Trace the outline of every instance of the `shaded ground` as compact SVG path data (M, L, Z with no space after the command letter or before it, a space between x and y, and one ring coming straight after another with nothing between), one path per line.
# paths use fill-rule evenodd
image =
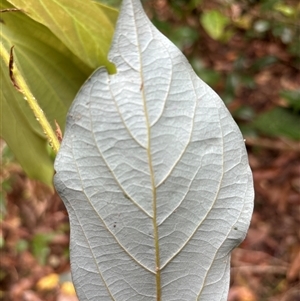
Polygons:
M279 93L284 89L293 91L300 88L300 72L294 56L288 51L288 47L279 40L271 37L244 39L245 31L237 31L233 38L227 43L216 42L208 36L196 21L197 10L187 17L178 17L166 1L154 1L154 9L149 12L156 21L165 21L184 26L189 25L202 35L191 43L189 39L181 47L185 54L192 60L196 61L201 58L201 64L208 70L214 70L217 79L213 81L213 86L226 100L229 96L228 106L241 127L247 126L245 134L250 163L253 173L256 193L254 213L247 237L240 247L234 250L232 258L231 285L229 296L229 301L300 301L300 144L290 138L264 135L252 131L251 120L260 114L277 107L288 107L287 103ZM68 216L64 207L58 196L42 184L27 178L19 166L4 152L1 179L3 184L2 201L1 245L0 300L15 301L24 300L67 301L77 300L69 285L69 256L68 252L69 236ZM255 86L239 83L228 89L228 79L234 73L241 78L251 77ZM253 68L257 60L268 56L275 57L272 63ZM251 109L251 116L238 113L240 109ZM237 62L243 57L241 69L236 69ZM215 6L213 0L210 5ZM296 128L300 125L294 124Z

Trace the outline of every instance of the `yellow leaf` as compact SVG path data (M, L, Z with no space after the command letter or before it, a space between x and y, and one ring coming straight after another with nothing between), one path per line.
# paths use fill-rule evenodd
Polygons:
M58 285L59 281L59 275L54 273L52 273L40 279L37 284L37 289L40 290L51 290L55 288Z
M64 282L61 286L61 292L65 294L65 295L74 296L76 295L75 289L72 282L68 281L66 282Z
M295 15L296 13L296 8L280 3L279 3L274 6L274 8L275 10L281 13L287 17L290 17Z
M242 16L238 18L233 21L236 26L240 28L245 29L245 30L250 29L250 28L252 24L252 16L248 15L243 15L245 16Z

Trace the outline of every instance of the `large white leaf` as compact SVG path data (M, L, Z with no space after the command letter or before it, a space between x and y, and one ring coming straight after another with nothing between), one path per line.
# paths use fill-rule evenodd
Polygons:
M69 212L71 225L71 258L73 279L80 300L153 301L227 300L229 281L230 251L244 239L251 218L253 203L253 184L242 135L220 98L203 82L198 78L181 52L166 38L154 28L146 16L138 0L124 0L109 58L116 64L117 75L108 75L105 69L98 69L80 90L69 112L64 139L55 163L55 185Z

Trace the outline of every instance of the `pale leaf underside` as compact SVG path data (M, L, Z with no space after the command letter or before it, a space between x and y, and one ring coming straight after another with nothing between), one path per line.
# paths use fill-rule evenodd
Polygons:
M227 300L231 250L242 241L248 228L253 206L253 184L242 135L220 98L196 76L186 59L174 45L154 28L144 13L138 0L124 0L109 58L117 66L117 74L110 76L105 69L98 69L80 90L69 113L64 139L56 163L55 185L69 211L71 226L71 258L73 279L80 300L118 300L154 301Z

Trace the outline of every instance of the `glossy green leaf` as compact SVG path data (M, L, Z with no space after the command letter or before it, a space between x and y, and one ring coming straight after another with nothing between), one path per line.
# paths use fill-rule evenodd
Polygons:
M98 4L90 0L9 0L10 3L21 9L33 19L49 28L73 53L85 63L92 68L96 68L100 66L105 66L110 72L114 72L114 67L107 59L107 55L110 45L114 29L114 24L108 17Z
M14 51L15 63L20 70L35 97L44 111L50 123L54 126L54 120L58 121L63 131L67 111L75 95L80 87L92 70L84 64L74 55L44 26L32 20L21 12L1 14L0 33L1 41L8 52L13 44L15 46ZM23 96L15 90L10 81L8 74L8 67L1 58L1 106L2 110L1 119L1 135L5 140L28 175L51 185L53 172L53 163L49 156L45 136ZM12 7L8 2L1 0L0 5L1 9Z
M249 225L253 204L253 184L243 138L237 126L220 98L202 81L197 77L189 63L179 50L151 24L138 0L124 0L109 57L115 63L118 73L110 76L105 69L98 69L83 86L77 96L68 114L65 136L55 162L55 185L69 212L71 227L71 260L73 279L79 299L93 301L123 300L138 301L196 301L227 300L229 283L230 253L244 238Z
M216 10L214 10L204 11L200 18L201 25L203 26L207 33L207 34L211 36L212 38L217 40L222 38L225 32L225 28L229 23L230 22L229 18L218 11Z

